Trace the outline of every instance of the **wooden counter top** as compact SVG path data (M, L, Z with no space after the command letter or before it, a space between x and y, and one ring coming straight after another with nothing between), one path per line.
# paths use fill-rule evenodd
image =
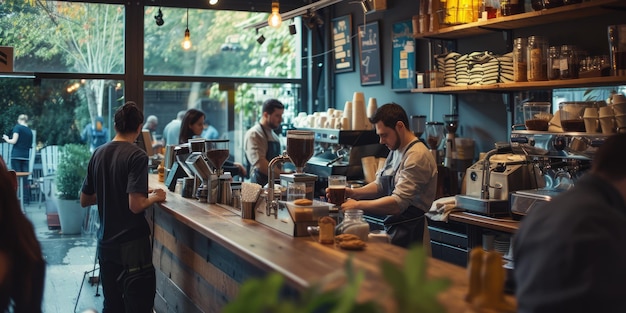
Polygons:
M168 191L166 201L158 206L170 214L177 220L226 248L239 257L267 272L274 271L283 274L289 285L299 290L318 284L330 289L344 282L344 265L349 256L354 256L353 261L355 268L365 272L366 279L362 285L359 300L376 299L385 305L389 305L390 289L383 280L379 267L380 261L384 259L400 264L403 262L408 250L388 244L370 242L364 251L345 251L330 245L319 244L310 237L291 237L251 220L242 220L234 208L221 205L212 205L184 198L177 194ZM468 283L466 269L431 257L428 261L428 276L433 277L445 277L451 280L452 284L450 288L439 295L439 299L449 312L470 312L467 303L463 300L468 288ZM158 183L155 175L150 175L150 187L167 189L163 183Z
M516 221L510 218L493 218L486 216L481 215L468 212L451 212L449 216L448 216L450 220L469 224L477 226L510 233L515 233L519 226L519 221Z

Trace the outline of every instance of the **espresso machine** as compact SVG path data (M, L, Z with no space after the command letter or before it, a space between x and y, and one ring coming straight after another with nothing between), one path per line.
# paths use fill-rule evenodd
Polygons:
M511 134L511 143L514 153L525 156L534 163L541 172L544 184L538 188L517 190L510 194L510 208L512 217L517 220L521 219L529 212L544 202L549 201L555 196L568 189L576 183L577 179L589 169L596 151L605 141L609 134L574 132L559 133L525 130L514 130Z
M577 132L556 133L543 131L512 130L510 143L496 144L496 148L488 152L486 157L466 170L466 194L456 196L457 206L470 212L491 216L511 216L515 219L520 219L532 209L573 186L578 178L591 167L591 162L598 147L602 145L609 135Z
M313 196L317 198L325 196L325 189L327 186L329 176L334 175L345 175L350 185L360 185L364 184L364 174L361 159L368 156L381 157L386 157L390 151L383 145L379 144L379 138L374 130L346 130L314 128L299 128L300 130L312 132L314 135L314 154L306 163L304 170L308 173L314 174L316 178Z
M260 195L255 207L255 220L260 223L291 236L308 236L307 226L316 226L320 217L329 215L332 204L313 199L313 186L317 176L304 172L307 162L314 154L314 132L301 130L287 130L287 150L270 161L268 167L268 186ZM280 174L280 182L305 182L307 191L306 198L312 200L312 204L303 206L296 205L291 201L282 201L280 195L275 192L275 167L285 163L294 163L296 170L294 174Z

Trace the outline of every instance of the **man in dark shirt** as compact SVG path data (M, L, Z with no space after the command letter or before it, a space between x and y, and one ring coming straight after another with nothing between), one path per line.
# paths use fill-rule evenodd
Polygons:
M150 192L148 186L148 157L144 151L134 144L135 140L142 131L143 114L133 102L127 102L115 112L115 125L116 135L111 142L104 144L96 150L90 161L87 174L82 187L81 204L84 207L97 204L101 223L98 233L98 254L104 297L104 305L103 312L152 312L156 287L155 272L152 262L152 256L149 226L143 212L153 204L165 200L165 193L161 188Z
M541 206L532 210L523 220L514 238L514 274L517 285L516 291L519 313L564 312L626 312L626 289L623 284L626 279L626 250L624 246L626 239L626 162L624 162L624 148L626 144L626 134L618 134L607 138L595 154L590 172L577 181L574 187Z
M30 150L33 144L33 134L27 123L28 121L28 116L24 114L19 114L17 122L12 131L12 136L10 139L7 135L3 135L3 138L7 143L14 144L11 152L11 169L17 172L30 172ZM27 182L24 179L22 188L24 196L24 202L28 203L30 199L29 198L30 193Z

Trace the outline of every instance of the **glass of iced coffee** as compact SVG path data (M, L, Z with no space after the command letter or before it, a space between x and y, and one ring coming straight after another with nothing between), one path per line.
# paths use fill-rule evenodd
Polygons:
M340 175L332 175L328 177L329 197L329 201L335 205L340 206L345 200L346 178L346 176Z

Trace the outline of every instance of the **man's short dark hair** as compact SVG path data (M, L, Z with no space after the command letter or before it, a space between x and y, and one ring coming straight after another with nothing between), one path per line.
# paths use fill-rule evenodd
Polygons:
M262 112L265 113L271 114L277 109L284 109L284 106L279 100L275 99L268 99L263 103Z
M393 103L387 103L377 109L377 110L373 116L368 119L372 124L376 124L377 122L382 121L385 126L391 128L395 128L396 123L399 121L403 122L406 128L409 128L408 117L405 111L399 104Z
M122 134L126 134L131 133L137 131L138 127L143 123L144 117L143 113L137 106L135 102L127 101L123 106L119 107L115 113L114 119L115 123L115 130Z
M611 180L618 180L626 178L626 163L624 160L624 155L626 151L626 134L621 133L608 137L605 141L598 149L595 154L592 163L592 172L597 173L609 178Z

